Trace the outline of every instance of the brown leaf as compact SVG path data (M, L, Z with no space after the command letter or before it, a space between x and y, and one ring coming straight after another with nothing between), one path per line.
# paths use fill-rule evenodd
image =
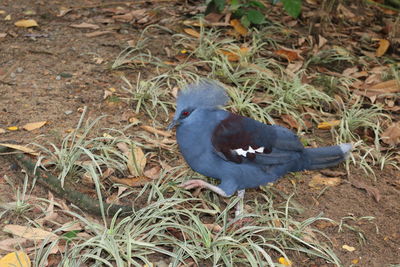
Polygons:
M59 237L57 235L51 232L44 230L40 228L31 227L16 225L9 224L4 226L3 231L11 234L31 240L46 240L50 241L55 240Z
M57 13L57 17L62 17L71 11L72 11L72 9L64 7L61 7L58 14Z
M160 176L161 167L157 165L158 166L155 166L145 171L144 172L143 174L147 177L153 179L158 179Z
M227 56L228 61L235 62L235 61L239 61L241 57L249 53L249 48L245 47L241 47L239 50L237 49L230 50L222 49L217 50L217 53L220 54Z
M85 36L90 38L93 37L97 37L99 36L114 33L111 31L94 31L96 32L86 33Z
M382 133L381 138L384 143L391 145L396 145L400 143L400 122L396 122L398 123L393 123Z
M379 46L376 51L375 54L378 57L380 57L384 55L388 49L390 45L390 42L387 40L383 39L379 39Z
M97 25L84 22L83 23L77 24L73 24L69 25L70 27L82 29L91 29L95 30L101 28Z
M239 20L235 19L234 19L230 21L231 26L233 27L236 32L243 36L245 36L249 33L248 32L247 28L244 27Z
M373 196L376 202L380 202L379 201L381 198L381 196L378 189L375 187L370 186L360 181L355 180L351 180L350 183L355 187L359 189L361 189L365 190L368 194L369 195Z
M128 159L127 165L130 172L132 176L139 176L142 174L146 164L146 159L145 155L140 147L135 146L134 148L127 153Z
M300 59L302 59L302 58L297 51L290 50L284 49L278 49L280 50L276 50L275 53L276 54L286 59L290 62Z
M169 132L161 130L155 128L150 126L143 125L139 127L146 131L152 133L156 135L162 135L160 136L170 137L172 134Z
M218 22L224 15L225 14L215 13L210 13L206 15L205 18L208 21L214 23Z
M144 185L152 181L150 178L143 176L134 177L130 178L118 178L114 176L111 176L110 178L113 182L126 185L133 187L139 187Z
M365 88L368 92L385 93L395 93L400 92L400 83L395 79L391 80L390 80L382 82L379 83Z
M281 115L282 120L286 123L292 128L298 129L299 127L299 125L296 119L295 119L290 115L286 114L282 114L284 115Z
M315 174L317 175L314 175L309 183L309 186L313 188L318 188L326 186L337 186L341 184L342 183L342 179L338 177L324 177L320 174Z
M23 126L23 130L24 129L28 131L31 131L42 127L43 126L48 122L46 121L42 121L38 122L28 123Z
M0 142L0 146L3 146L17 150L22 151L22 152L37 156L38 155L40 154L31 149L25 146L13 144L1 143Z
M184 32L191 36L198 38L200 38L201 34L195 30L190 28L186 28L182 30L184 31Z
M7 238L9 239L4 239L0 241L0 250L7 251L15 251L16 248L21 246L25 244L28 240L25 238Z

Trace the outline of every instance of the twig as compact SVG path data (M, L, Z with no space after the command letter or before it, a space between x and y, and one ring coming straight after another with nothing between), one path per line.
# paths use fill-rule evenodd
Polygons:
M63 189L61 186L61 183L59 179L48 172L37 168L35 172L35 165L28 157L23 154L12 154L4 156L13 163L18 165L20 168L24 169L27 174L32 177L35 177L37 183L56 194L58 196L72 203L81 209L92 214L97 215L101 215L100 205L98 201L85 194L81 193L76 190L65 185ZM121 214L125 215L132 214L132 207L128 206L118 205L112 205L104 202L102 203L108 215L112 216L116 214L117 212L122 211ZM0 146L0 153L4 153L11 150L8 148Z

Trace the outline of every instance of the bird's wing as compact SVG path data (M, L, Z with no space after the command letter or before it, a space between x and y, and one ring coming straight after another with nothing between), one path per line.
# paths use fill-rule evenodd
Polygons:
M216 154L225 160L240 163L251 161L262 164L272 165L277 164L282 164L291 160L294 152L302 151L304 148L297 136L287 129L283 127L266 125L252 119L230 113L228 116L217 125L213 132L212 141Z

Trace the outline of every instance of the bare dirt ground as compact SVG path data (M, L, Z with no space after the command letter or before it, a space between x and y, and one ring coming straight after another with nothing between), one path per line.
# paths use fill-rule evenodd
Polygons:
M105 1L45 1L3 0L0 4L0 10L5 10L12 18L7 22L1 14L1 32L7 32L7 36L0 39L0 128L22 125L29 122L48 121L47 125L34 131L10 131L0 134L0 142L15 142L19 144L26 144L30 142L44 143L48 141L56 143L60 141L66 130L75 127L81 115L80 110L87 105L90 118L108 114L103 126L123 129L126 123L121 120L122 113L130 106L123 102L113 103L105 101L103 97L105 89L122 87L119 71L111 71L109 67L129 40L137 40L146 23L157 23L163 26L179 30L179 16L198 10L190 4L178 1L156 3L141 1L135 8L154 10L157 19L141 24L131 24L115 21L107 21L111 16L102 9L114 6ZM364 190L357 188L348 182L329 188L322 192L307 186L313 173L304 173L294 187L287 176L273 186L287 193L296 191L295 200L307 209L299 218L318 215L321 211L325 216L338 222L342 221L357 230L350 229L333 224L321 224L316 226L331 238L335 251L345 266L358 266L379 267L400 264L400 172L392 167L386 167L382 170L376 170L376 181L371 177L366 177L363 171L351 167L351 179L362 182L378 190L380 195L379 203ZM15 175L11 165L4 157L0 157L0 201L5 202L16 197L4 176L14 179ZM169 34L154 36L154 47L150 47L153 53L170 45ZM35 29L18 28L14 26L14 21L28 17L33 18L39 23L39 27ZM101 29L77 29L69 26L83 22L99 24ZM137 75L137 70L122 70L127 77L134 81ZM76 7L66 15L58 16L62 6L72 6ZM298 266L326 266L322 263L306 260ZM108 31L101 35L89 38L86 34L95 31ZM37 190L36 194L47 197L47 190ZM343 249L344 244L355 248L353 252ZM257 189L251 191L247 198L257 193ZM167 125L167 118L158 125ZM0 239L8 235L0 232ZM342 166L334 170L345 171ZM29 15L25 15L27 11L35 11ZM373 219L362 219L370 215ZM6 223L0 221L0 228Z

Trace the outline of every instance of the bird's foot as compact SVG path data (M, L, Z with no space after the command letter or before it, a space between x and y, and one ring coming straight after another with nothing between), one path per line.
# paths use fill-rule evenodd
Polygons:
M208 183L202 180L197 179L193 179L185 182L180 185L179 187L189 190L195 188L206 188L222 196L227 197L229 197L228 196L222 189L218 187Z
M207 187L204 185L207 184L205 181L197 179L194 179L187 181L181 184L179 187L189 190L195 188L203 188Z

